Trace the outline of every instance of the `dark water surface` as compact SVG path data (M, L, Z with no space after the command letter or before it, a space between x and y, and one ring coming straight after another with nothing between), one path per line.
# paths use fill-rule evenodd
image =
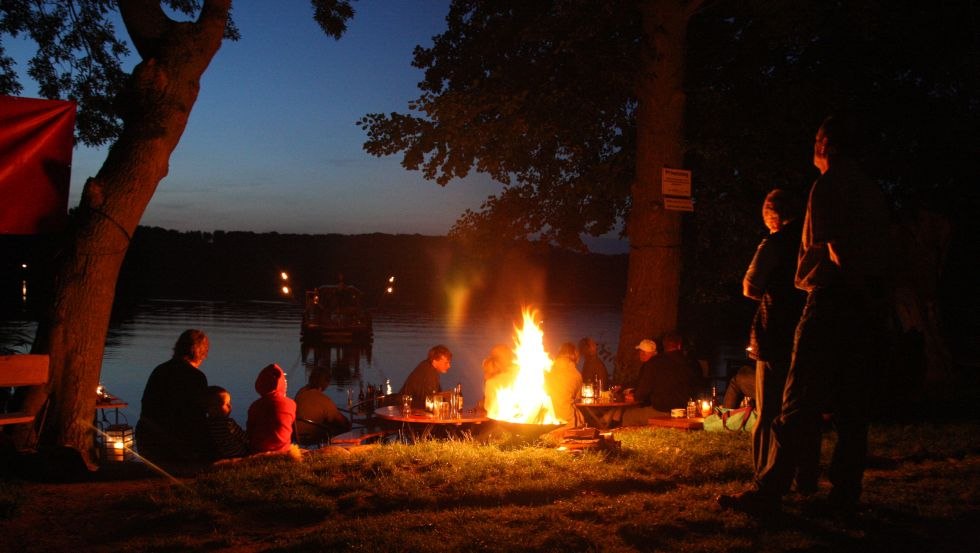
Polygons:
M209 356L201 368L211 384L221 385L232 393L233 417L244 426L247 408L257 395L253 387L255 376L268 363L276 362L287 371L290 397L306 382L306 369L315 362L330 364L334 378L327 392L340 407L346 404L346 388L353 387L355 397L361 384L381 384L387 377L395 391L431 346L442 342L454 353L451 370L441 378L444 389L461 382L466 403L472 404L482 397L481 362L495 343L513 344L514 326L522 320L519 306L507 313L472 313L458 317L442 313L396 312L374 313L374 342L368 350L319 348L304 350L299 339L301 307L296 304L268 302L237 303L157 300L140 304L129 319L113 324L109 332L101 376L102 382L111 393L129 402L129 408L120 411L132 425L138 420L140 397L148 375L155 366L169 358L177 336L186 328L199 328L208 334L212 342ZM617 348L621 315L618 306L561 306L540 307L538 319L544 328L546 350L553 355L561 343L590 335L610 352Z

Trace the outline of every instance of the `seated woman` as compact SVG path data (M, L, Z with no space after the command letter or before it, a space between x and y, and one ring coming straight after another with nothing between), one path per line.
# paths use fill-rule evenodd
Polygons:
M348 431L351 427L351 423L339 410L331 399L323 393L330 383L330 374L326 368L318 366L312 369L309 375L307 385L303 387L296 393L295 400L297 408L296 415L296 424L297 442L301 445L312 445L326 442L331 436ZM315 424L310 424L307 420L311 421Z

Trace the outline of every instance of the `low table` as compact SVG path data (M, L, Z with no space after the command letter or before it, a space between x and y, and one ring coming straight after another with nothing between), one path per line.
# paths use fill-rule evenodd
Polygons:
M375 416L383 420L401 423L402 431L414 441L429 439L433 431L438 428L446 430L451 435L460 431L465 426L481 424L490 420L484 415L479 415L472 409L464 409L460 417L443 419L435 417L430 413L424 411L416 410L409 414L403 414L400 406L386 406L378 408L374 411Z
M578 401L573 404L578 412L582 414L583 420L586 426L593 426L600 429L607 429L609 425L603 420L606 413L613 409L625 409L637 405L637 401L607 401L598 400L594 401Z

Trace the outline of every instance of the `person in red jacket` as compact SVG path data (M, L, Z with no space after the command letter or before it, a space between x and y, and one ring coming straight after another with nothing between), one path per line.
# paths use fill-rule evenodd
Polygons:
M276 364L270 364L261 370L255 382L255 388L261 397L249 406L246 428L249 442L249 451L254 453L287 451L291 445L291 437L296 414L296 405L294 400L286 396L287 384L285 372Z

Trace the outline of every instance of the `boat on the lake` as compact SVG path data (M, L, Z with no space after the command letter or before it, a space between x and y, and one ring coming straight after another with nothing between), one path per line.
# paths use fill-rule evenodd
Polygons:
M314 341L333 344L362 343L371 341L373 337L372 317L363 304L363 294L357 287L341 283L337 284L319 286L305 293L304 311L301 327L301 339L305 341Z

